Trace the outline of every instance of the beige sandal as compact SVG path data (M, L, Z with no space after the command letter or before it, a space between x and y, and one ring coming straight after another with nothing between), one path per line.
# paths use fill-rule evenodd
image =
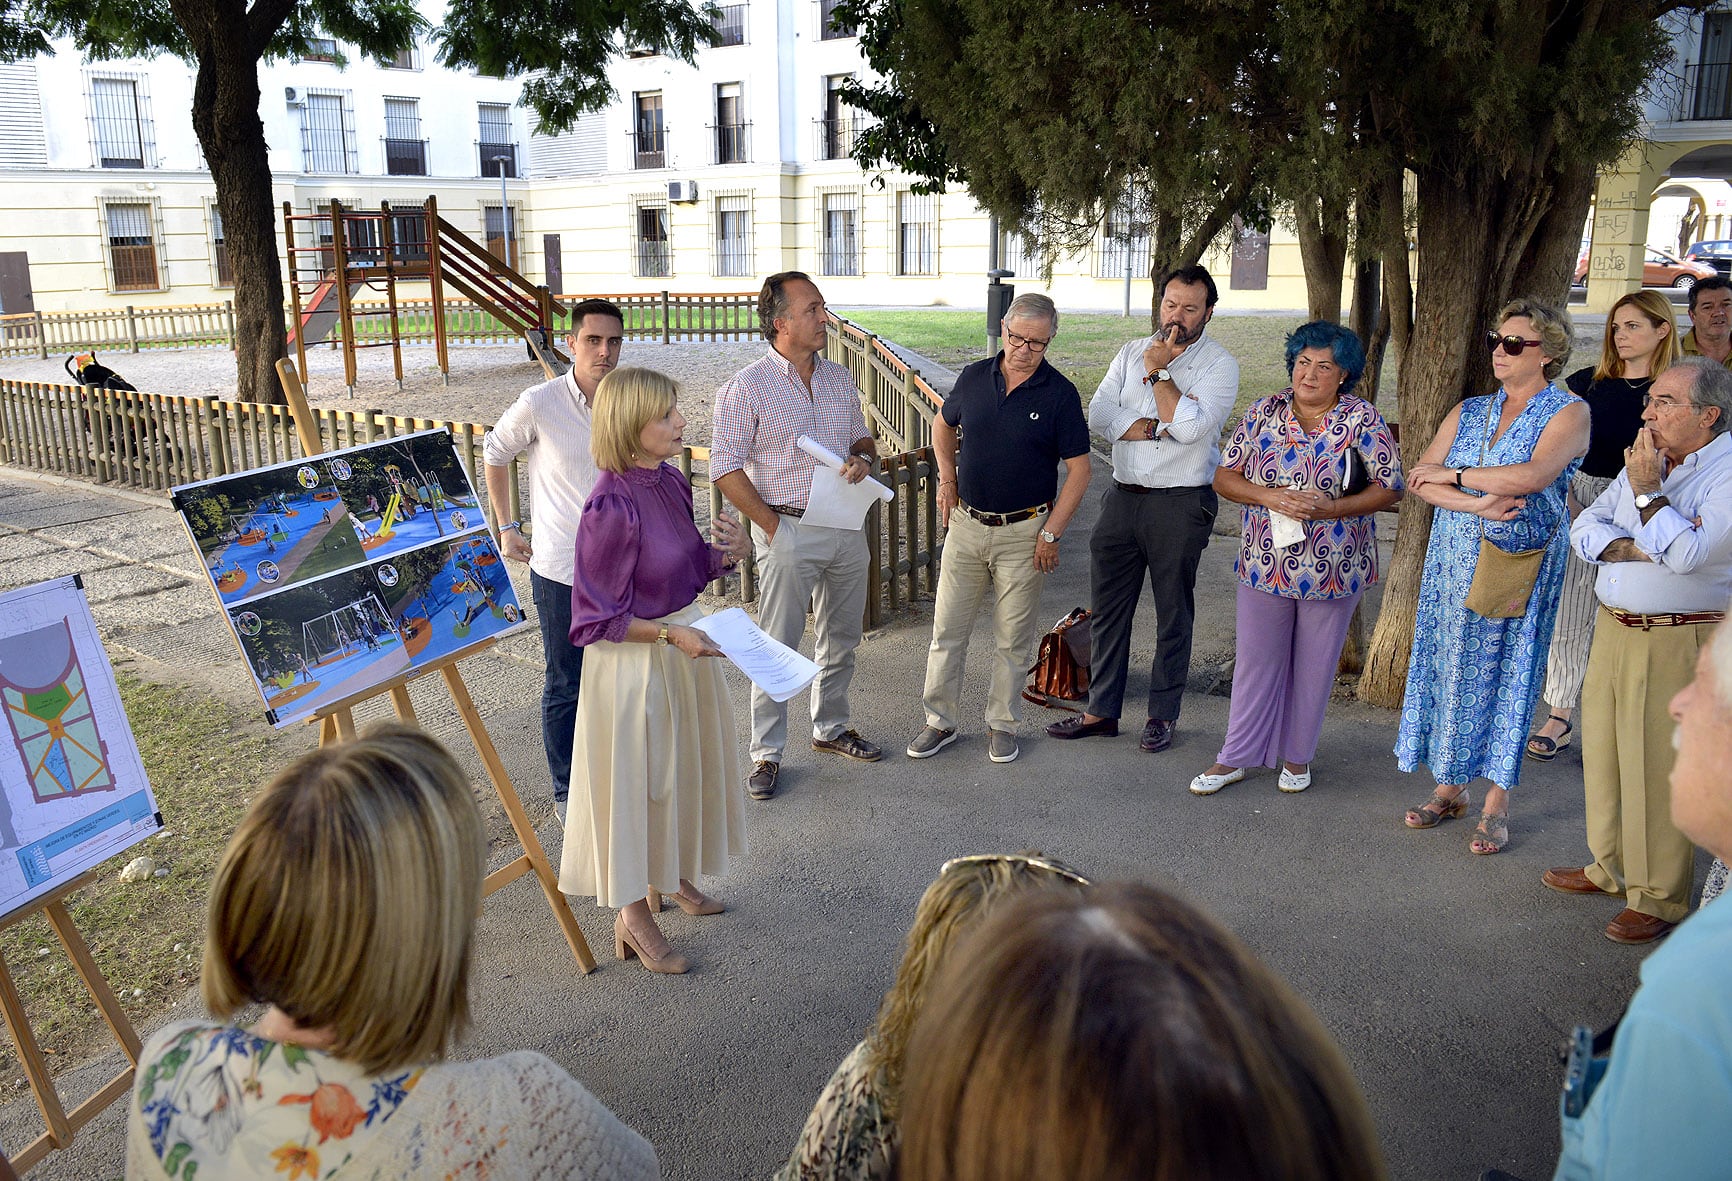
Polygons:
M1470 842L1470 852L1476 855L1491 855L1500 852L1509 842L1508 814L1482 813L1481 819Z
M1416 829L1428 829L1436 826L1444 820L1456 818L1464 815L1471 803L1469 790L1464 786L1454 798L1441 796L1441 791L1435 791L1425 803L1407 812L1405 822L1408 827Z

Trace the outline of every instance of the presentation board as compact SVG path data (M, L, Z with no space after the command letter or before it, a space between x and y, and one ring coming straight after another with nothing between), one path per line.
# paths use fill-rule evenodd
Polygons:
M480 500L448 431L435 429L178 487L171 493L273 724L282 727L413 671L525 626L524 614L487 527Z
M79 577L69 576L0 594L0 697L6 718L0 748L0 917L9 914L161 829L162 822Z

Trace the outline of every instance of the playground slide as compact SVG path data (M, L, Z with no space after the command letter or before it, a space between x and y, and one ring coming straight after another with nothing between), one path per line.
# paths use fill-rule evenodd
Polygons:
M538 328L530 328L523 332L530 357L538 361L549 379L562 375L570 368L570 362L557 347L545 342L544 333Z
M311 344L323 341L340 318L339 297L335 276L330 276L321 281L302 310L300 332L304 334L305 343ZM351 282L349 293L352 300L364 284L358 282ZM288 344L292 348L296 342L296 329L292 325L288 335Z

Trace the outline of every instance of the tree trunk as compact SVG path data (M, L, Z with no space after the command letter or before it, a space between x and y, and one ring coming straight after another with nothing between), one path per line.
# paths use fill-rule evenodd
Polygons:
M1381 296L1382 276L1381 260L1385 237L1379 232L1382 213L1376 188L1368 188L1355 202L1354 267L1350 321L1349 326L1362 342L1365 354L1365 370L1354 392L1360 397L1375 404L1380 383L1382 364L1390 333L1391 323L1388 311Z
M1348 211L1345 202L1307 197L1295 203L1296 224L1306 284L1309 319L1339 322L1344 270L1348 247L1347 219Z
M235 283L234 306L237 371L237 400L280 404L285 400L273 364L286 354L283 284L276 242L278 220L263 124L259 114L258 59L270 32L260 35L249 27L244 5L188 5L204 23L177 12L196 48L199 66L194 85L191 119L213 179Z
M1388 322L1388 339L1394 350L1399 363L1404 363L1408 353L1413 328L1413 284L1405 216L1405 172L1399 167L1393 167L1381 181L1377 199L1380 212L1379 233L1383 266L1383 310Z

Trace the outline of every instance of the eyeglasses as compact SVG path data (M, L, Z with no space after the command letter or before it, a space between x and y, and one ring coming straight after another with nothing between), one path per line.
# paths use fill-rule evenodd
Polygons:
M1025 347L1035 354L1043 354L1051 343L1051 339L1042 340L1024 337L1006 329L1004 334L1008 347L1013 349Z
M1542 346L1542 340L1530 340L1514 335L1500 336L1497 332L1487 331L1486 336L1488 347L1495 351L1500 345L1505 354L1511 356L1519 356L1526 348Z
M1006 864L1044 871L1081 886L1090 887L1094 884L1081 874L1049 858L1031 854L989 854L964 856L948 860L941 866L940 876L947 874L953 869L973 865Z
M1663 412L1682 407L1697 409L1696 405L1689 401L1680 401L1672 397L1665 395L1656 396L1651 394L1643 394L1641 400L1642 407L1645 409L1651 406L1655 409Z

